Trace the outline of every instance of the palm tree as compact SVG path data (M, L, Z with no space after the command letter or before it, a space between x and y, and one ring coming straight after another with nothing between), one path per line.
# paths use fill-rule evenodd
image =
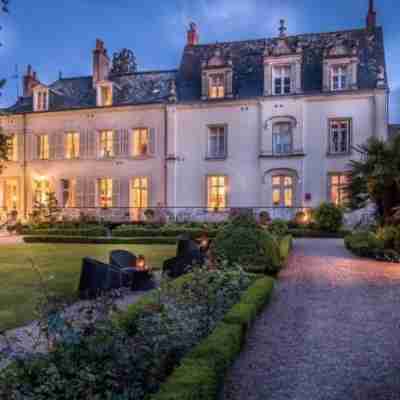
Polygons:
M376 206L378 216L386 220L392 216L395 207L400 206L400 137L397 137L392 140L387 142L374 138L371 139L365 144L354 148L361 156L359 161L352 160L350 163L351 167L350 182L347 189L349 194L349 201L351 209L358 209L366 206L369 201L373 202Z

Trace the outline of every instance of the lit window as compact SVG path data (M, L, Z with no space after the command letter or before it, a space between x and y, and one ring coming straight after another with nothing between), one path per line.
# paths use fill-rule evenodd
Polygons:
M38 205L42 205L46 206L49 202L50 192L50 184L48 180L44 179L37 179L39 180L34 180L34 202L38 204Z
M48 135L39 135L37 138L37 151L38 159L41 160L48 160L49 158L49 139Z
M106 178L102 178L104 179L99 179L98 184L99 206L103 208L108 208L112 207L112 200L113 190L112 179Z
M71 208L76 206L76 180L74 179L63 179L62 181L61 179L62 195L62 206L65 208Z
M104 106L111 106L112 104L112 92L111 87L107 86L102 86L100 87L101 101L101 105Z
M132 180L132 199L133 203L132 204L134 208L147 208L148 206L149 195L148 190L148 178L146 177L137 177Z
M210 210L215 211L224 210L227 206L227 176L210 176L207 178L208 190L208 194L207 205Z
M209 97L212 98L224 98L225 96L225 75L220 73L221 74L210 74L209 79Z
M75 159L79 157L80 145L80 137L79 133L75 132L69 132L67 133L66 134L66 138L65 157L68 159Z
M133 130L133 146L132 153L134 157L145 156L149 154L150 146L150 138L149 129L145 128L139 128Z
M111 130L107 130L105 131L101 131L100 134L100 156L101 158L105 158L112 157L114 154L114 132Z
M225 158L227 154L227 142L226 127L224 126L209 127L208 142L208 155L207 153L208 158Z
M17 200L19 199L18 182L16 179L6 179L4 189L5 189L4 194L4 198L3 200L6 211L17 210L19 201Z
M342 66L333 66L331 70L331 90L335 91L348 89L348 77L347 79L348 71L348 67L346 66L340 65Z
M17 135L14 134L7 137L7 160L12 161L17 161L18 159L18 140Z
M290 123L276 123L273 127L273 154L287 154L292 152L292 131Z
M291 80L290 76L291 70L290 66L277 66L273 68L273 87L275 95L279 95L290 94L291 90Z
M351 120L330 120L329 143L329 154L341 154L350 152L351 136Z
M349 180L348 174L344 173L334 174L329 175L329 196L331 202L337 205L344 205L348 198L347 191L347 187Z
M281 175L283 176L272 176L272 199L274 207L293 207L294 201L294 184L293 177L289 176Z

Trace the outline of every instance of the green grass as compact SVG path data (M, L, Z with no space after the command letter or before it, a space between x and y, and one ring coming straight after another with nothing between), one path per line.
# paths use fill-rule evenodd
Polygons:
M21 244L0 246L0 330L8 329L20 326L34 319L35 300L38 295L38 274L32 269L29 259L33 259L35 263L43 273L45 277L52 277L49 284L51 291L69 300L76 299L82 258L86 256L93 257L102 261L107 261L109 252L114 249L122 248L138 254L143 254L154 269L159 269L166 258L173 257L176 252L176 246L166 245L106 245L52 244Z

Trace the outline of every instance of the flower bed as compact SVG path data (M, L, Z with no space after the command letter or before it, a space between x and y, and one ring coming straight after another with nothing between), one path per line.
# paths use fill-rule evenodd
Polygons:
M71 331L49 354L20 358L2 372L0 379L0 398L57 399L95 398L99 400L113 398L140 400L153 393L156 399L189 399L196 390L213 395L216 391L224 370L228 367L238 353L246 330L252 320L268 299L273 287L273 281L269 278L258 279L254 276L237 271L210 271L196 268L193 273L175 281L166 283L161 290L152 291L125 313L115 316L113 322L106 320L96 326L94 331L71 335ZM160 385L170 376L158 392Z

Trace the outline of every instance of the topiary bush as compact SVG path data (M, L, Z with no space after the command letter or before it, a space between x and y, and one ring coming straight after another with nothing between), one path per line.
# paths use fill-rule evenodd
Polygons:
M289 230L288 224L285 220L279 219L275 219L270 223L269 227L269 231L274 235L280 238L285 236L288 234Z
M218 233L214 241L214 253L217 259L226 260L232 265L236 263L249 266L251 270L255 266L260 266L261 270L257 267L258 272L265 272L273 274L277 273L281 266L281 261L278 240L268 231L258 226L254 217L241 215L233 219L222 229Z
M314 211L314 216L317 227L323 231L332 232L338 232L341 227L343 223L343 213L342 209L334 204L330 203L323 203Z

